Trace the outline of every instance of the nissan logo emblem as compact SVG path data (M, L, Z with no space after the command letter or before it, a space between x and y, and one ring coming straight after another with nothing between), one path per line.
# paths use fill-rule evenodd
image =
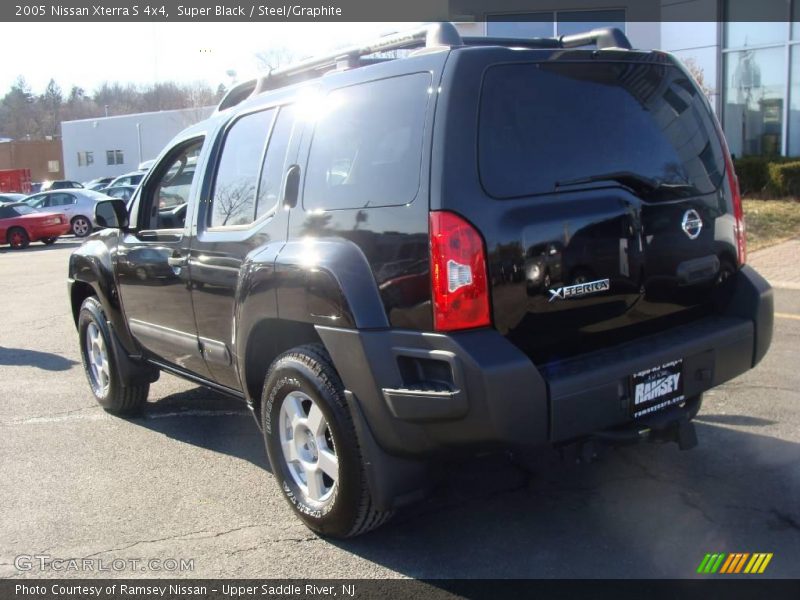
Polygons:
M693 240L699 237L703 227L703 223L701 218L697 211L693 209L689 209L684 213L681 225L683 230L689 238Z

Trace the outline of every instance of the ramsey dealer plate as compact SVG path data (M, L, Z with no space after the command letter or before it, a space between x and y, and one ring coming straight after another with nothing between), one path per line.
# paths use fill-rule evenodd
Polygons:
M631 391L633 400L631 407L633 417L640 417L665 408L671 405L684 401L683 390L682 358L659 366L636 373L631 376Z

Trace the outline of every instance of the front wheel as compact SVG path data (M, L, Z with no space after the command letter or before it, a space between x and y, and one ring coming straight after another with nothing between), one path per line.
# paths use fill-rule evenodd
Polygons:
M299 518L311 529L319 534L342 538L358 535L381 525L391 516L391 512L375 510L366 480L362 457L353 423L345 400L343 386L324 347L316 344L296 348L278 357L267 375L262 396L262 423L266 446L273 473L287 500Z
M145 403L149 392L149 384L129 385L124 382L118 370L113 351L111 332L100 302L94 297L88 297L82 304L79 315L78 328L82 361L87 379L98 403L108 412L120 415L130 415L139 412Z
M90 221L86 217L82 216L76 216L72 221L72 232L76 237L81 238L88 236L91 232L92 226Z
M44 238L41 240L44 245L49 246L55 244L58 239L57 237L51 237L47 238Z

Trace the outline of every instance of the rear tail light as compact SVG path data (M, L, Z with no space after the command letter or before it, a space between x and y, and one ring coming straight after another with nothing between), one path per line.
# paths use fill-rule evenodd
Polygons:
M729 187L731 191L735 222L735 237L737 253L737 260L738 266L743 266L746 262L746 230L742 200L737 176L736 176L732 159L724 133L718 121L714 119L718 136L723 150Z
M730 155L726 150L726 168L729 185L731 190L735 221L735 233L737 248L737 258L739 266L743 266L746 262L746 229L741 195L738 181Z
M486 260L482 238L472 225L454 213L438 211L430 213L430 237L434 324L435 330L446 331L474 328L491 325L490 315Z

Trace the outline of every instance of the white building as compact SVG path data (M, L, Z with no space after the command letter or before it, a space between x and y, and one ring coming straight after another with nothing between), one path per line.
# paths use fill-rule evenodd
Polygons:
M119 175L135 170L141 162L155 158L170 140L183 129L209 116L215 107L202 107L189 109L142 113L62 122L62 142L65 179L87 181L98 177Z

